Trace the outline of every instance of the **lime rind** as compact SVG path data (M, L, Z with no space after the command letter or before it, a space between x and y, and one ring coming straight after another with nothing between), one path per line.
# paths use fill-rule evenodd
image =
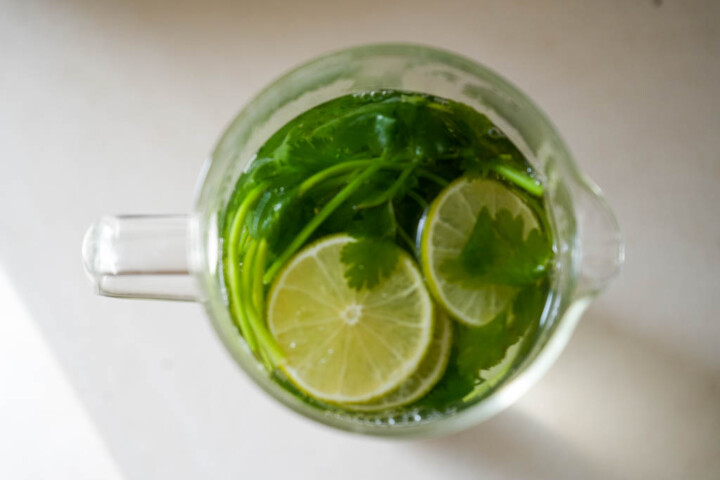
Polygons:
M452 335L453 329L451 319L443 312L438 312L432 342L424 358L412 376L396 389L376 400L360 404L343 404L344 408L361 412L376 412L395 408L413 403L427 394L438 382L442 378L448 363L452 346Z
M483 209L487 209L493 216L502 209L507 209L515 216L520 215L524 221L525 235L541 225L530 207L520 197L498 181L489 179L474 179L462 177L449 185L438 195L431 205L424 222L420 243L421 264L430 291L438 303L454 318L460 322L469 326L481 326L490 322L509 305L518 290L513 287L505 285L489 285L478 288L468 288L445 279L439 267L447 260L457 258L469 239L477 218Z

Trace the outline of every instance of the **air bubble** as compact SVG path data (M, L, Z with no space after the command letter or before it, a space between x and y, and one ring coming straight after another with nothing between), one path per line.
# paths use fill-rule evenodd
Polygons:
M493 127L488 130L487 135L491 137L491 138L498 139L504 138L506 137L504 133L498 128L497 127Z

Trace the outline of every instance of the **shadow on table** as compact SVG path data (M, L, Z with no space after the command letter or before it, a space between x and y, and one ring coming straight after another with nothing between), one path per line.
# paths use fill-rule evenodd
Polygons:
M567 441L528 415L514 408L484 424L453 435L421 442L412 448L422 450L422 455L442 457L442 461L453 464L455 469L462 463L465 471L482 472L484 478L552 480L568 478L581 473L583 479L613 480L620 477L614 477L590 461Z
M667 477L674 478L714 478L720 453L720 391L717 377L708 369L656 342L619 326L629 324L618 320L618 316L592 308L581 322L575 335L557 363L540 383L516 405L485 423L460 433L420 442L409 447L424 456L436 457L436 461L465 465L466 470L483 473L485 478L555 480L568 478L603 479Z

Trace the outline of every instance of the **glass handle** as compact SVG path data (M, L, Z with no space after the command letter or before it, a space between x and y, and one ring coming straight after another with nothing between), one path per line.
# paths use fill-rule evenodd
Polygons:
M98 294L115 297L195 301L198 297L198 291L189 267L187 241L190 222L187 215L162 215L102 217L87 230L83 241L82 252L84 266Z
M605 200L601 190L590 180L586 179L585 184L575 192L574 199L578 236L576 265L578 265L578 282L575 295L578 298L595 295L606 286L609 281L618 274L624 261L624 244L619 226L616 217Z

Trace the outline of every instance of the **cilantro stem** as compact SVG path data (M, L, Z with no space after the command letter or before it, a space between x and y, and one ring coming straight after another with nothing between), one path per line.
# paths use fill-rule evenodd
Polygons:
M413 241L409 235L404 229L401 225L397 225L397 231L399 235L407 245L412 253L416 251L416 245Z
M347 171L362 168L368 166L379 159L371 159L369 160L360 160L343 162L323 170L313 175L302 182L299 188L298 195L301 196L313 187L324 180L340 173L344 173Z
M264 312L264 288L262 279L267 258L268 248L268 244L267 240L263 238L259 243L256 254L255 263L253 269L253 303L257 312Z
M236 213L229 236L228 257L228 276L231 310L237 320L241 335L244 337L251 351L257 351L257 344L250 328L249 320L242 306L243 302L241 296L243 289L243 282L239 271L240 261L240 245L245 241L247 234L243 227L248 213L259 197L267 187L267 182L263 182L248 193Z
M251 240L243 264L243 280L246 288L244 292L245 296L244 301L245 309L253 332L257 337L261 352L265 350L270 360L271 364L277 364L283 361L284 356L280 348L266 327L261 314L262 310L257 310L253 300L253 284L251 276L257 271L257 253L262 242L255 240Z
M229 238L229 254L233 255L233 247L235 251L236 256L239 243L239 237L243 230L244 222L250 210L254 205L257 200L267 187L269 182L265 181L258 185L247 193L238 209L234 219Z
M264 269L266 263L268 251L268 244L267 240L263 238L259 243L255 257L255 263L253 269L253 289L252 293L254 309L261 318L264 316L264 288L262 280ZM261 358L267 370L272 372L273 368L273 362L266 348L259 348ZM272 340L275 345L271 348L281 351L274 338Z
M415 165L412 165L405 168L394 184L388 190L387 198L392 199L395 194L406 182L408 177L412 174L415 168Z
M417 202L420 207L424 210L428 208L428 204L426 200L419 195L418 193L413 190L409 190L407 194L411 198Z
M269 355L266 350L261 348L259 351L261 359L262 362L268 372L272 372L274 369L272 361Z
M323 182L316 187L320 188L324 188L328 192L332 190L345 185L351 181L354 177L356 175L356 171L351 171L351 172L336 176Z
M424 177L443 187L448 186L449 182L443 178L425 169L418 169L418 174L423 177Z
M387 107L381 102L379 103L372 103L357 107L353 110L342 115L335 117L314 129L311 133L311 137L320 136L326 131L341 123L347 119L370 113L376 110L380 110L380 112Z
M266 352L272 365L277 365L284 362L284 354L274 338L266 328L260 315L252 305L248 309L250 324L258 338L258 341L262 347L261 350Z
M248 291L252 287L251 276L252 265L257 243L254 239L250 239L243 259L241 277L239 287L238 297L240 301L240 305L239 310L241 311L247 326L247 336L252 339L253 346L252 351L263 350L263 349L257 338L253 327L251 324L251 305Z
M399 189L406 183L407 179L413 172L416 166L414 164L404 168L402 172L395 182L387 189L381 197L372 202L362 204L362 207L370 207L379 205L388 201L392 200Z
M241 297L243 304L248 311L252 304L252 295L253 283L252 274L254 265L255 255L258 245L257 240L251 239L243 259L242 278L242 283L243 289L241 293Z
M249 319L245 311L242 307L242 300L240 299L242 286L242 280L238 280L239 286L237 283L231 291L233 299L232 304L232 311L238 320L240 332L245 339L251 351L255 352L258 348L258 346L250 326Z
M271 282L280 269L289 259L305 242L327 217L355 192L361 185L366 180L374 174L383 165L378 161L376 161L357 176L328 202L296 236L291 243L285 250L272 264L265 274L263 283L267 284Z
M325 180L339 174L350 172L366 167L381 159L379 157L370 159L346 161L325 169L313 175L302 182L297 193L301 196L314 187ZM381 169L404 170L401 177L403 181L399 181L389 189L391 194L388 198L394 194L402 185L407 178L412 172L416 165L406 163L383 163L380 167ZM449 183L440 177L424 169L421 175L432 179L443 186Z
M542 196L544 189L543 185L539 181L520 171L506 165L493 165L491 168L505 178L535 196Z

